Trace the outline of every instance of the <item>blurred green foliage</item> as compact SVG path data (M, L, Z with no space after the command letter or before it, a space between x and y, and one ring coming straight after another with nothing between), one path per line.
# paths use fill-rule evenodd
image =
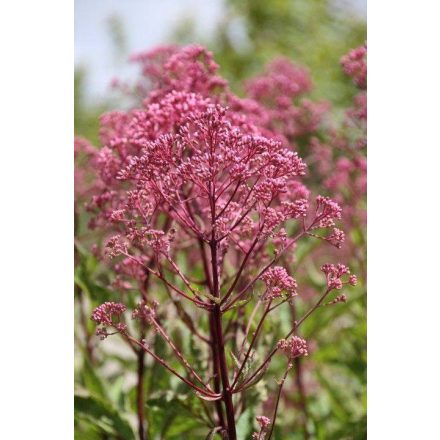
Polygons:
M106 107L102 102L97 105L90 105L86 102L85 89L85 83L87 72L84 68L79 67L75 69L74 80L74 128L75 136L81 136L91 141L95 146L98 143L99 117Z

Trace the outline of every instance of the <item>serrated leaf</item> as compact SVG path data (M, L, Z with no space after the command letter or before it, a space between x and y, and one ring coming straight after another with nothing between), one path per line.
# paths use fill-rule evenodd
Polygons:
M241 370L240 376L237 382L239 386L246 378L249 372L253 362L253 355L251 352L251 354L246 361L242 371ZM232 351L230 351L230 354L238 370L239 368L240 370L242 364Z
M240 368L241 364L237 358L231 350L230 353L230 354L237 368Z
M252 295L249 295L246 299L238 301L235 303L230 307L228 307L228 311L231 310L244 306L248 303L249 303L252 298Z
M242 391L247 389L256 384L262 379L267 370L269 366L269 364L266 364L266 365L254 378L241 389Z

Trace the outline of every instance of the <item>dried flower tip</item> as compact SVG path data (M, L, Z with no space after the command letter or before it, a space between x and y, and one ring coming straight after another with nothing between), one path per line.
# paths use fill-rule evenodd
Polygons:
M336 304L341 302L345 303L347 300L347 296L344 294L338 296L331 301L327 303L327 305L331 305Z
M100 339L101 340L105 340L109 335L106 328L97 328L96 333L96 334Z

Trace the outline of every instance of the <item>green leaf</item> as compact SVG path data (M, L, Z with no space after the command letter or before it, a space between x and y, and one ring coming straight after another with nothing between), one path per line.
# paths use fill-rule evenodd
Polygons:
M101 433L110 433L123 440L135 440L135 435L128 421L119 414L119 411L114 408L111 403L97 396L85 395L76 394L74 398L75 417L77 421L84 420L88 421L96 426Z
M238 440L247 440L250 438L252 429L252 412L251 408L247 408L241 415L236 425L237 437Z
M108 397L103 384L99 377L96 374L88 359L84 357L83 366L81 373L84 384L84 386L91 394L107 399Z
M242 371L241 370L240 376L237 382L239 386L246 378L249 372L253 362L253 358L252 354L251 354L246 361ZM242 363L241 363L231 350L230 354L238 370L239 369L240 369Z
M237 358L234 354L232 350L231 349L230 354L237 368L240 368L241 364Z
M242 388L242 392L243 391L258 383L263 377L265 374L269 366L269 363L267 363L255 377L248 383Z
M248 303L250 302L250 300L254 297L251 295L247 295L249 296L245 299L238 301L230 307L229 306L227 311L233 310L244 306Z

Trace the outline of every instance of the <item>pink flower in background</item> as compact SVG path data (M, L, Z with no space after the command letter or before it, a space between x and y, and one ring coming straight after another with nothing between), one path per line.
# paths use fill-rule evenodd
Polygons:
M284 138L291 143L295 138L309 134L317 130L323 119L324 114L329 110L329 104L324 102L318 103L301 97L312 89L312 83L309 74L306 69L296 66L288 59L280 58L267 65L265 73L248 81L246 89L248 96L259 103L267 112L265 125L275 134Z
M352 50L347 54L342 57L341 62L343 68L345 73L353 78L354 83L361 89L365 89L367 85L367 66L366 62L367 50L366 46L362 46Z

